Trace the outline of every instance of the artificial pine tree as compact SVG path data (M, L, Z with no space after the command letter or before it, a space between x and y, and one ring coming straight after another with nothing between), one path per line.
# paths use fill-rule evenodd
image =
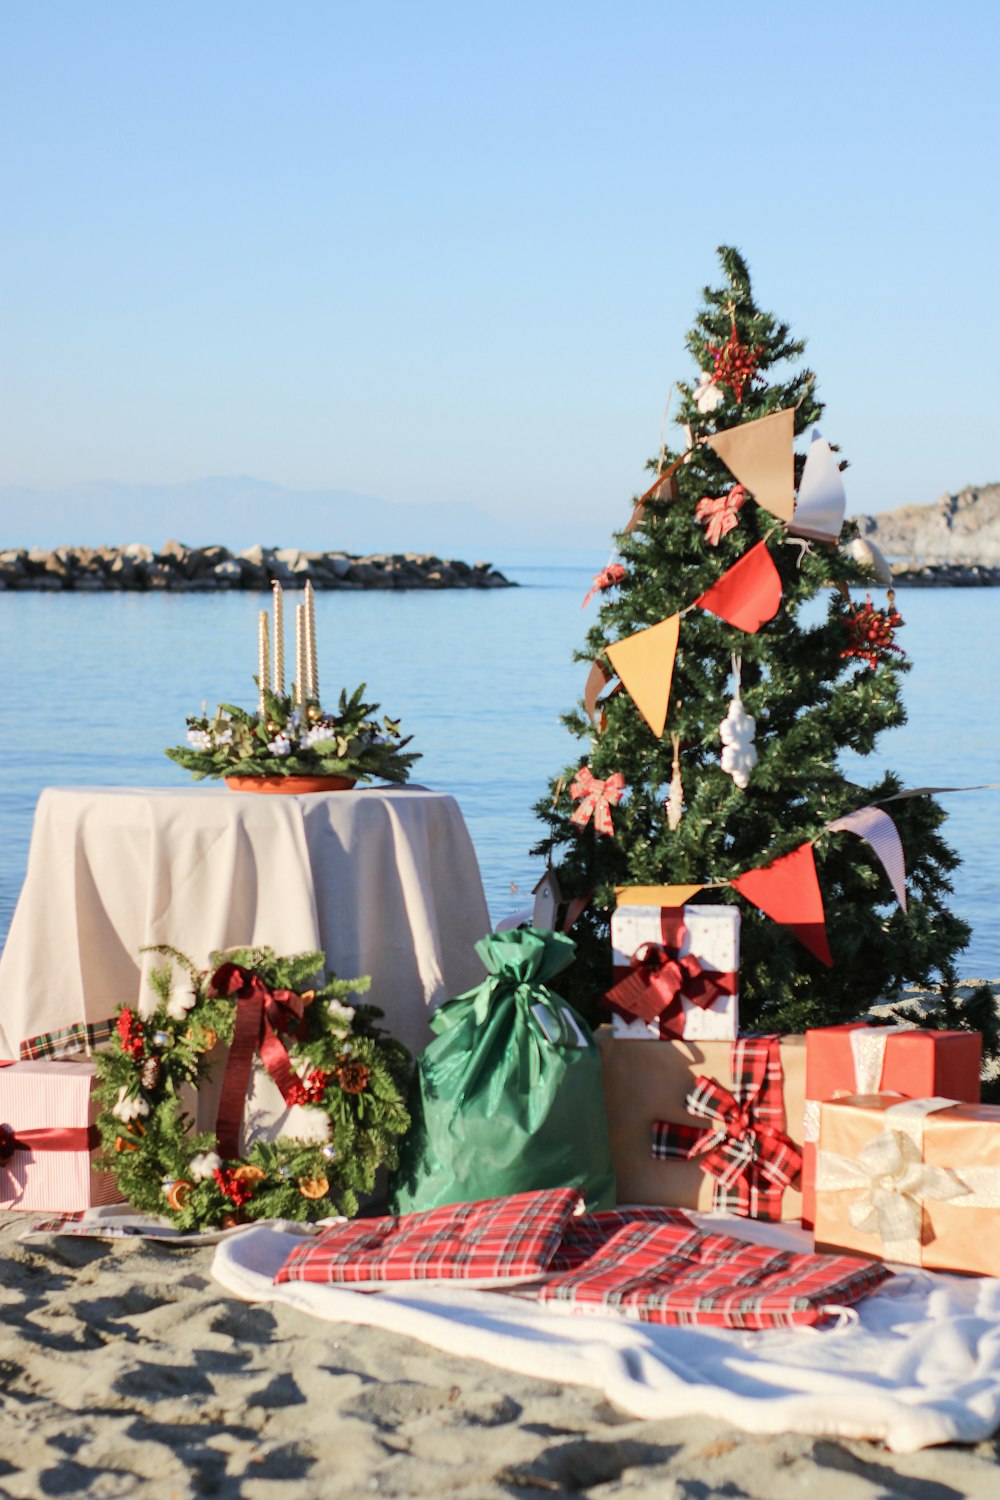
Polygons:
M603 698L603 731L579 708L564 720L581 741L580 759L553 780L550 797L537 808L549 831L537 850L552 859L565 897L591 897L574 930L580 953L567 993L593 1020L602 1017L600 998L610 982L609 916L616 885L712 883L764 866L817 836L832 819L898 792L902 783L890 773L865 786L847 779L837 763L841 750L870 755L881 732L905 722L899 678L908 665L903 657L878 651L875 664L843 653L849 642L850 601L844 583L863 589L870 581L838 546L789 546L784 523L737 492L729 508L736 523L713 543L694 513L701 499L735 494L734 477L702 438L792 407L796 435L805 434L822 414L812 372L788 367L802 355L805 344L755 302L746 263L736 249L721 247L725 285L708 289L687 343L701 376L699 385L679 383L682 448L664 453L650 466L663 471L690 449L666 497L648 502L636 527L616 538L625 575L602 591L599 616L577 660L596 661L609 646L684 609L751 548L764 541L781 577L782 597L776 616L751 635L696 607L682 616L665 734L657 738L625 690ZM956 953L969 941L969 929L945 905L957 857L938 834L945 815L930 797L919 796L889 805L905 849L909 904L905 915L896 903L881 865L868 843L847 832L824 834L814 849L833 964L829 969L793 936L727 887L703 892L698 902L740 902L743 916L740 1004L743 1029L794 1031L861 1018L873 1004L898 997L905 983L928 985L938 973L950 994ZM720 765L720 728L733 695L733 655L742 656L741 699L756 722L757 761L743 790ZM583 764L600 780L621 772L626 792L612 811L613 834L572 823L571 784ZM673 768L672 735L678 737L685 811L674 829L666 813ZM805 459L795 456L797 486Z

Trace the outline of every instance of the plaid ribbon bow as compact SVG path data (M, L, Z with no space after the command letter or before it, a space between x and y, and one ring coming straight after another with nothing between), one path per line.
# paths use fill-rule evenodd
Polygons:
M695 520L707 522L706 539L710 545L716 546L724 536L738 525L738 513L748 497L748 492L743 485L737 484L731 491L721 497L703 497L698 503L695 510Z
M680 958L675 949L653 942L640 944L630 959L631 972L606 991L605 1000L613 1010L651 1022L658 1019L662 1027L683 1014L682 1000L686 999L699 1008L708 1009L720 996L734 993L736 978L734 974L705 971L700 961L691 953Z
M712 1208L761 1220L780 1220L782 1194L800 1172L802 1152L783 1131L783 1091L778 1036L739 1039L732 1045L733 1093L712 1078L701 1076L686 1101L687 1112L710 1122L709 1129L657 1120L652 1127L652 1155L661 1160L698 1160L702 1170L714 1179Z
M586 765L580 769L570 788L570 794L573 800L579 800L579 806L571 813L570 821L579 826L585 826L592 816L597 833L607 835L614 834L610 808L620 802L625 788L625 781L622 772L614 772L604 780L596 779Z
M626 568L620 563L613 562L600 571L593 579L591 588L584 599L581 608L585 608L594 596L598 592L613 586L622 581L626 574Z

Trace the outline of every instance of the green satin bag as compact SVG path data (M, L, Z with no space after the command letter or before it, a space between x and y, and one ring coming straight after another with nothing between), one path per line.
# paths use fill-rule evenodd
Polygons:
M419 1058L410 1102L413 1124L401 1151L400 1165L390 1182L390 1210L399 1214L551 1187L578 1186L590 1211L615 1206L615 1193L599 1054L588 1026L576 1012L545 985L573 960L575 942L557 933L528 928L489 935L475 946L490 975L478 988L441 1005L429 1024L436 1035Z

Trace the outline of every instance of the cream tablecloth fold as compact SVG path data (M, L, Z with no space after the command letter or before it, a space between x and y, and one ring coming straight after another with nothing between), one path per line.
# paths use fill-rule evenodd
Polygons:
M170 942L204 965L213 950L244 944L267 944L283 954L320 947L339 976L372 975L371 1000L385 1009L387 1026L414 1051L428 1040L427 1014L444 1000L479 982L483 972L472 946L490 927L475 853L457 803L447 795L416 789L374 789L307 796L257 796L212 786L172 789L60 788L43 791L36 811L27 875L0 964L0 1055L14 1057L25 1038L108 1020L120 1003L149 1007L148 972L159 960L139 950L146 945Z

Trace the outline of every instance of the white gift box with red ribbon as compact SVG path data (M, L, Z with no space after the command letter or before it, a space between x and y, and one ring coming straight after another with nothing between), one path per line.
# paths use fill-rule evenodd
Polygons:
M726 905L687 905L680 907L621 905L611 915L613 983L605 998L612 1012L612 1036L634 1039L728 1040L737 1037L739 1026L738 982L740 953L740 913L738 907Z

